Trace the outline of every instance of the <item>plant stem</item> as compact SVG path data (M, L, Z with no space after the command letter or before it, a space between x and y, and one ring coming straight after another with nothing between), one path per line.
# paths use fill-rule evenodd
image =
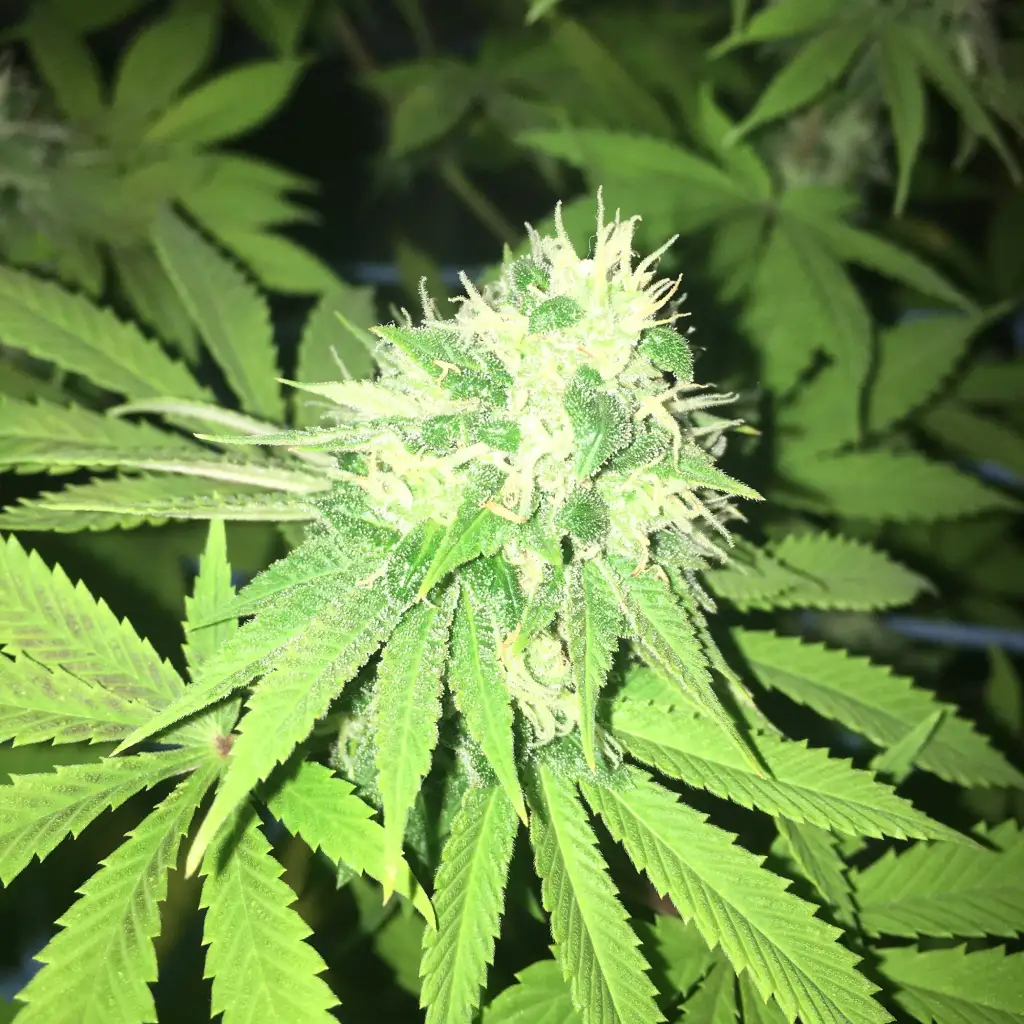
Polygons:
M502 242L511 246L516 238L517 233L511 224L491 201L472 183L455 160L449 156L441 161L439 170L442 178L449 187L474 214L481 223Z

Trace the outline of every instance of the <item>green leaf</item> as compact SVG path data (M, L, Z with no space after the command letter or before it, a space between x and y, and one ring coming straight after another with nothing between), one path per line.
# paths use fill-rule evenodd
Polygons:
M322 294L337 287L338 279L331 267L307 249L279 234L265 230L217 223L210 225L210 230L216 233L218 240L248 268L264 288L284 294L301 296Z
M427 1008L426 1024L470 1024L478 1007L488 968L493 958L504 902L504 892L518 824L516 812L501 787L467 788L452 824L435 880L434 899L438 928L425 934L420 974L423 978L421 1005Z
M787 882L762 867L762 859L734 844L734 837L709 824L704 815L684 805L638 769L624 768L630 785L605 786L584 781L583 793L640 870L645 871L659 892L669 896L685 921L693 920L709 945L719 944L736 972L747 970L764 1000L773 995L790 1022L798 1015L804 1024L832 1024L836 1021L870 1024L891 1019L871 995L875 987L856 970L857 957L836 942L840 932L814 916L815 907L786 892Z
M13 659L0 652L0 741L13 740L15 746L50 741L56 744L84 742L95 743L120 739L147 718L150 712L147 707L93 681L84 681L54 664L49 670L24 655Z
M196 232L171 211L165 210L158 217L153 228L152 238L163 265L211 352L245 409L255 415L274 420L283 420L284 406L277 384L276 351L267 303L236 268Z
M984 704L987 712L1002 730L1011 735L1019 735L1024 732L1024 684L1009 653L1000 648L992 647L989 651L989 672L985 685Z
M710 968L716 957L692 922L685 922L673 913L659 913L655 915L653 926L640 921L634 921L634 925L643 940L642 951L649 955L653 965L652 972L662 998L682 999L691 994Z
M176 0L168 13L138 34L122 55L114 87L111 114L122 130L133 134L156 114L163 111L186 85L204 69L211 57L217 42L218 11L204 0Z
M638 949L638 939L619 900L574 785L541 763L537 768L531 800L533 812L530 831L537 873L541 877L543 906L549 913L557 958L571 989L573 1001L586 1024L654 1024L665 1019L654 1002L655 990L646 973L649 967Z
M386 645L377 671L375 723L377 786L383 806L385 837L385 900L390 895L391 877L397 875L408 817L430 767L432 754L437 744L444 670L448 655L449 635L459 590L452 585L435 604L423 601L408 611Z
M868 18L849 18L841 21L817 34L802 46L793 57L772 79L749 114L742 120L736 131L737 137L747 134L755 128L784 116L812 102L844 75L867 40L872 27Z
M875 450L836 455L789 466L789 472L797 484L811 492L811 497L796 499L802 507L835 510L847 517L886 522L931 522L968 516L990 511L1019 509L1019 503L948 464L929 459L917 453Z
M334 574L315 572L303 579L308 568L302 556L306 553L304 547L277 563L241 592L238 600L219 613L217 619L258 612L255 620L245 625L208 661L196 672L194 684L143 727L136 730L118 747L119 751L146 739L187 716L194 714L223 699L258 675L265 672L269 664L301 642L306 634L323 630L322 614L332 609L343 617L352 609L357 616L362 608L382 607L388 596L380 585L371 591L334 565ZM420 540L433 531L421 530L413 533L390 554L400 572L413 557ZM280 598L256 607L251 588L255 586Z
M683 1020L697 1024L736 1024L738 1011L737 978L728 963L719 960L713 965L694 994L687 998L683 1007Z
M757 772L761 771L755 755L716 693L704 650L699 638L665 582L650 574L631 576L622 561L615 568L602 561L596 563L615 596L624 616L629 635L637 644L641 655L651 667L678 685L682 695L707 716Z
M531 130L517 137L519 143L566 161L585 172L597 183L605 182L625 199L634 196L639 200L646 196L644 207L652 221L667 217L679 231L694 231L707 226L745 207L758 198L745 182L735 179L710 162L666 141L628 133L597 130Z
M582 1024L583 1019L575 1010L569 988L562 977L556 960L546 959L534 963L516 974L517 983L503 990L484 1011L482 1024Z
M882 331L879 340L879 358L869 402L869 424L872 430L884 430L892 426L928 400L953 374L966 352L972 338L994 320L1005 313L1005 306L1001 305L974 315L929 316L907 322Z
M616 735L634 757L665 774L749 808L755 808L798 822L805 822L852 835L960 839L959 834L928 818L886 785L876 781L870 773L854 769L849 760L830 757L827 750L765 734L751 738L772 776L755 775L746 759L731 747L721 744L719 728L709 719L660 705L621 701L614 706L612 724Z
M909 777L919 761L922 752L931 741L945 714L945 709L939 708L917 725L900 740L874 757L869 766L874 773L892 781L897 787Z
M93 0L86 8L76 0L47 0L47 5L71 28L82 34L86 34L105 27L124 18L141 5L139 0Z
M176 865L179 848L204 793L213 780L214 769L207 767L188 778L141 823L80 889L81 897L57 922L63 928L36 957L44 966L18 994L19 1001L29 1004L18 1014L19 1021L41 1024L134 1024L156 1020L156 1009L149 986L157 980L157 956L152 942L160 927L160 905L166 896L168 871Z
M922 594L934 589L926 579L893 560L885 553L853 538L821 532L790 533L769 547L770 556L791 571L795 578L788 591L770 600L770 607L824 607L848 610L870 610L902 606L910 603Z
M520 818L525 822L527 818L523 794L519 781L514 748L513 715L503 667L500 658L496 625L486 605L478 599L471 589L463 585L453 626L451 652L448 668L448 685L470 733L481 749Z
M94 305L87 298L72 294L57 285L9 268L0 268L0 318L4 325L4 345L25 351L36 358L53 363L63 370L84 376L106 390L137 398L167 395L202 400L211 397L182 364L173 360L155 343L143 337L133 325L121 322L111 313Z
M577 699L579 703L579 725L585 757L591 770L596 769L595 717L598 698L611 670L612 659L622 634L622 617L615 598L593 560L569 568L564 617Z
M839 851L835 836L827 830L810 824L800 824L784 819L776 819L776 825L787 850L801 873L812 883L824 902L834 908L839 922L845 927L850 927L854 922L856 913L853 900L851 884L847 876L846 866Z
M152 125L144 137L147 143L196 147L224 141L249 131L271 117L288 97L305 65L298 59L253 62L227 71L207 81L183 97Z
M217 480L229 484L253 485L301 494L328 488L329 482L311 472L267 462L262 463L214 453L174 433L162 431L145 424L107 416L76 406L64 408L40 403L30 404L0 398L0 439L8 441L0 456L0 465L9 464L24 472L70 473L81 467L158 472Z
M977 88L960 66L947 37L939 33L924 19L902 18L891 27L896 42L908 59L915 60L923 73L945 97L972 131L989 143L999 156L1015 181L1020 181L1020 169L1015 157L992 120L977 97Z
M774 1000L766 1001L761 998L750 978L749 973L739 974L739 982L743 1020L744 1024L781 1024L787 1020L785 1015Z
M69 486L58 492L45 493L34 499L24 499L0 513L0 529L66 532L127 528L170 520L208 520L214 518L237 521L302 522L316 517L312 507L296 502L296 494L276 493L260 487L226 483L201 477L140 475L113 479L98 479L85 484Z
M96 601L82 583L73 584L59 565L50 570L36 552L27 553L13 535L0 542L0 641L53 671L66 671L91 688L106 689L122 701L137 701L157 709L184 692L184 683L169 663L161 659L147 641L139 638L127 621L119 620L103 601Z
M416 80L395 99L391 112L388 146L388 155L395 159L404 157L447 136L459 123L474 101L476 85L471 71L461 63L443 58L416 62Z
M133 755L127 758L105 758L97 762L60 766L53 772L12 777L12 784L0 790L0 877L6 886L36 857L43 861L67 835L77 837L88 824L109 808L116 808L134 795L170 778L186 773L202 763L204 757L193 750L178 750Z
M234 7L261 39L281 56L293 56L300 43L313 7L313 0L234 0Z
M957 383L956 394L961 401L985 407L999 407L1016 404L1024 390L1024 358L1015 361L981 362L973 363L963 376Z
M913 171L925 136L927 119L925 90L918 69L901 48L898 40L887 32L883 32L877 42L877 57L885 101L889 111L897 155L898 173L893 207L896 215L902 215L908 198Z
M991 935L1013 938L1019 933L1024 915L1024 834L1014 821L1006 821L981 837L991 848L979 845L966 846L918 844L898 855L893 849L853 877L862 926L869 935L966 937Z
M148 246L126 249L116 249L110 253L119 283L140 321L160 338L171 345L193 366L199 357L199 345L192 322L173 286L164 272L155 253Z
M319 975L328 967L319 954L305 940L312 931L290 906L298 897L279 877L283 871L259 827L259 819L251 809L244 808L240 820L249 819L243 828L231 829L226 840L211 847L204 861L201 906L206 909L203 937L207 949L205 977L212 978L211 1015L223 1014L224 1024L258 1021L270 1024L293 1024L297 1021L328 1024L337 1020L329 1010L339 1002Z
M990 462L1019 477L1024 475L1024 435L993 418L978 414L954 402L946 402L927 413L920 421L925 432L955 454L977 460Z
M855 263L904 284L928 297L937 299L954 307L969 312L975 311L976 305L933 268L912 253L878 236L847 224L837 216L824 215L816 201L818 189L790 189L783 198L782 206L792 217L799 218L807 229L815 233L823 245L840 261Z
M199 568L191 596L186 597L184 626L187 641L184 647L185 657L194 677L200 665L210 660L238 630L237 618L226 618L213 622L207 622L216 611L232 600L235 596L230 563L228 559L226 533L223 520L211 520L204 550L199 559ZM214 710L210 718L214 741L229 735L236 721L239 708L233 700Z
M895 1000L916 1020L927 1024L1018 1024L1024 1017L1024 988L1020 984L1021 973L1024 968L1024 953L1007 954L1002 946L969 953L964 946L924 951L910 946L880 951L880 971L896 988Z
M737 47L759 42L772 42L808 33L831 20L842 9L840 0L777 0L757 11L743 26L741 31L734 31L711 51L715 57Z
M843 448L860 445L864 439L861 421L861 392L868 368L863 365L855 367L834 360L818 370L810 380L799 384L792 398L779 409L777 422L780 433L788 437L788 443L779 455L780 469Z
M745 326L761 353L766 384L784 391L801 375L820 346L846 368L851 387L868 369L872 323L861 296L838 261L810 228L791 217L778 221L769 236L752 283L752 301L745 318ZM800 303L790 301L793 295L801 295Z
M85 127L95 127L100 124L105 113L100 72L94 57L82 38L68 22L59 4L43 0L34 4L25 23L25 36L33 62L48 87L57 106L71 121Z
M289 832L301 836L311 848L321 850L329 859L382 882L385 877L385 831L373 818L375 810L356 795L352 784L334 775L331 770L313 761L300 760L282 771L282 778L275 776L267 794L267 805L271 813L282 821ZM430 901L407 864L392 880L393 889L411 902L431 928L435 927L435 915Z
M670 136L674 134L672 124L653 97L646 92L607 48L583 25L568 18L557 20L550 37L550 44L587 91L594 116L609 127L656 136Z
M192 595L185 600L186 659L193 671L202 663L217 653L237 630L237 619L229 618L202 626L197 624L208 620L217 610L235 597L230 564L227 553L226 533L223 521L214 519L210 521L205 548L199 560L199 568Z
M759 681L768 688L780 690L792 699L862 735L881 747L890 747L941 707L947 711L931 742L921 751L918 766L948 781L965 786L1024 786L1024 777L976 731L971 723L957 716L952 706L939 703L929 691L913 686L911 679L895 675L887 668L872 664L868 659L849 656L844 652L763 631L740 630L733 630L733 638Z
M276 659L247 702L247 712L239 726L230 761L212 805L190 849L186 871L193 874L209 844L256 785L267 778L273 769L290 757L296 745L306 738L316 721L326 713L333 699L374 653L402 615L402 606L390 604L383 586L371 592L356 592L338 606L326 606L302 635Z

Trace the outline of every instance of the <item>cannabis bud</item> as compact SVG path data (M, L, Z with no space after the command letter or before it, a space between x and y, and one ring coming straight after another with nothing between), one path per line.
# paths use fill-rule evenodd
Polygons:
M626 581L649 573L668 584L670 570L650 551L657 537L696 604L710 605L693 574L709 560L725 560L731 495L759 496L718 470L706 450L729 424L717 419L697 427L691 414L732 400L693 382L693 359L685 336L673 327L683 315L670 304L680 281L655 280L655 267L667 245L634 267L631 246L636 218L605 223L599 195L596 243L590 258L579 259L556 210L556 235L545 239L530 229L531 254L505 263L499 281L479 292L463 274L465 293L456 316L444 320L423 290L424 322L377 327L379 376L375 382L345 381L307 387L337 404L337 428L320 433L319 442L354 459L348 477L380 524L403 536L434 529L441 538L419 576L415 598L441 601L450 583L477 593L487 619L503 632L498 648L503 686L531 726L531 743L539 746L579 726L587 761L595 765L594 688L574 659L576 615L558 614L576 606L582 588L600 590L608 629L629 609ZM515 594L513 605L532 609L527 619L500 614L499 577ZM358 585L370 586L392 563L384 563Z

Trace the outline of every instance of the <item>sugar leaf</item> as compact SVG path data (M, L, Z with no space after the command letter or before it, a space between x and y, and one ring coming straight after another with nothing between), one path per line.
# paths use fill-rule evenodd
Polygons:
M565 616L573 674L579 707L581 740L588 764L593 770L596 766L595 719L597 701L611 669L612 657L617 648L621 634L622 617L612 593L596 565L590 560L569 570L567 583Z
M449 635L459 589L452 585L436 604L422 602L409 610L387 643L377 672L376 739L377 786L383 804L385 839L385 900L390 894L390 878L396 875L402 862L401 852L408 817L430 767L432 753L437 743L444 669L448 653Z
M526 810L515 757L512 707L499 655L497 630L491 614L470 588L463 585L452 630L451 652L448 669L448 684L471 735L478 744L521 819L526 822Z

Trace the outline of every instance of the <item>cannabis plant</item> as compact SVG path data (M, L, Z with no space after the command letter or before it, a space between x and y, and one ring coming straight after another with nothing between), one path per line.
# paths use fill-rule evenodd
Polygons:
M1012 823L967 833L927 816L893 788L918 769L960 786L1020 786L1024 779L955 709L880 665L759 628L714 629L715 597L751 607L884 607L912 600L928 583L866 544L821 532L795 532L762 548L741 524L758 493L716 465L739 421L723 415L733 397L700 380L675 282L655 276L662 249L637 262L632 247L637 218L605 217L600 202L592 250L577 254L557 213L551 235L531 231L528 255L507 254L498 279L481 289L468 280L454 316L444 318L424 291L421 323L405 314L365 335L380 368L374 379L305 380L293 386L320 403L321 425L303 430L285 427L264 303L237 268L176 215L165 211L158 228L171 278L247 414L222 409L156 345L87 300L12 270L0 275L0 312L10 345L46 346L51 358L130 400L102 414L81 407L5 402L3 462L24 471L118 470L24 502L0 516L6 529L100 529L177 518L209 519L209 538L185 619L188 682L83 587L9 537L0 556L0 722L13 740L118 744L98 761L15 778L0 807L0 873L5 883L107 809L163 783L164 797L82 889L20 998L20 1022L152 1022L159 906L187 835L186 872L200 874L213 1013L227 1021L328 1021L336 1003L260 826L269 817L332 860L341 882L363 872L417 908L424 920L421 997L428 1022L472 1021L485 996L517 840L531 851L555 950L484 1010L484 1019L654 1023L684 1011L693 1020L877 1022L903 1011L921 1021L1014 1020L1024 1013L1020 956L983 940L1013 937L1022 925L1019 830ZM642 872L679 917L680 970L661 988L610 869ZM759 706L763 689L774 690L865 737L881 750L868 771L787 734ZM295 549L234 593L223 520L306 523ZM776 834L768 862L719 827L708 794L763 813ZM321 305L307 333L343 349L346 329ZM976 948L906 944L919 936L974 938ZM440 858L430 858L428 837L444 840Z

